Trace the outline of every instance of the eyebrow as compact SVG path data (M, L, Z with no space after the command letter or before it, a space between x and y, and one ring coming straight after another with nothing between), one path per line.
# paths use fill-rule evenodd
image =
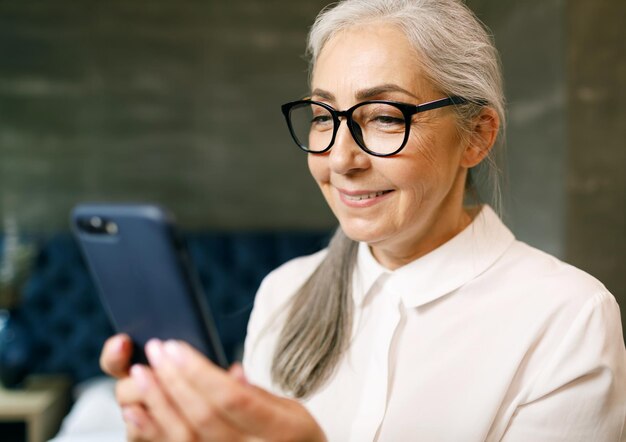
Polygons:
M333 94L327 91L317 88L311 92L311 97L316 96L330 101L334 101L335 97Z
M356 92L356 98L359 100L363 100L371 98L385 93L394 92L400 92L410 96L417 99L418 98L414 94L399 86L394 84L382 84L384 85L375 86L371 88L361 90Z
M399 86L394 84L384 84L360 90L355 94L356 100L365 100L385 93L394 92L400 92L410 96L416 99L419 99L414 94ZM335 100L335 96L331 93L322 89L317 88L312 91L312 96L317 96L324 99L332 101Z

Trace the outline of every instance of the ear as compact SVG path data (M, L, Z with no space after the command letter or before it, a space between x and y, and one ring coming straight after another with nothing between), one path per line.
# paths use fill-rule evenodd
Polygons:
M488 155L496 140L500 124L500 120L496 111L489 107L485 107L474 121L469 139L462 156L461 164L463 167L470 168L477 165Z

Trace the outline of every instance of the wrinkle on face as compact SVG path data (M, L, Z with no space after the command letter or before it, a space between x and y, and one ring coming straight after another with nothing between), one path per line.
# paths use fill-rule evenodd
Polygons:
M461 223L464 170L460 167L461 145L456 119L450 108L443 108L414 115L408 142L401 152L391 157L383 158L371 156L361 150L348 132L343 121L340 127L340 133L330 151L322 155L309 154L309 167L323 194L346 234L354 240L368 242L374 255L385 267L394 268L428 252L456 234ZM328 41L319 55L312 76L312 87L324 101L336 109L345 110L362 101L366 94L375 98L415 104L420 104L443 97L422 73L417 55L400 30L390 25L371 25L343 30ZM341 188L353 191L392 190L382 202L364 208L347 205L341 198Z

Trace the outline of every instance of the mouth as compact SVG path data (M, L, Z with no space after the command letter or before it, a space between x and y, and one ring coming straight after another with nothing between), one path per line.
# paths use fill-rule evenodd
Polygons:
M385 197L394 191L392 190L372 191L368 190L360 191L350 191L342 189L337 189L341 201L347 206L359 208L368 207L376 204L387 198Z
M385 191L380 191L364 193L354 194L350 194L346 192L341 192L344 198L349 201L359 201L371 199L379 197L391 192L391 190L383 190Z

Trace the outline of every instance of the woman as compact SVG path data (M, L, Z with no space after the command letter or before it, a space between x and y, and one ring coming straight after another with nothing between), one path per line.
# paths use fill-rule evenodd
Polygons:
M469 170L489 159L505 117L498 59L490 38L472 13L457 0L348 0L320 14L308 40L312 63L310 97L282 106L292 135L308 156L309 169L341 225L327 250L289 262L269 275L259 289L246 340L244 364L223 372L183 343L151 341L146 349L152 367L133 366L128 377L129 341L122 335L109 340L101 360L105 370L120 378L117 390L131 440L266 440L398 441L429 440L472 441L518 440L619 441L626 412L626 360L617 303L599 281L516 240L489 207L464 208L463 203L471 186Z

